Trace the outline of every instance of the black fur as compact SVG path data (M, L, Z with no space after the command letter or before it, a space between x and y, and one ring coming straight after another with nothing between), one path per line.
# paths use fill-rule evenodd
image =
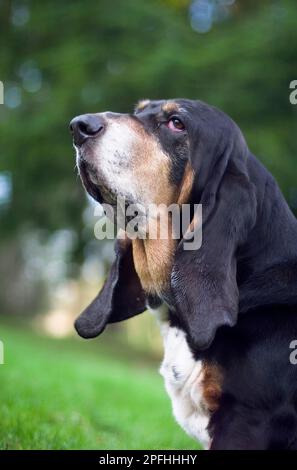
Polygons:
M290 363L289 357L291 352L290 343L297 338L297 307L280 306L259 307L240 317L237 325L233 328L224 327L219 330L210 348L203 355L206 360L215 362L221 368L223 375L222 395L219 409L212 416L209 427L212 443L211 448L215 450L222 449L263 449L297 449L297 366Z
M93 338L102 333L108 323L113 323L125 320L143 312L146 307L146 298L134 267L131 242L129 240L121 241L117 240L115 247L116 257L113 263L108 277L102 289L96 297L78 318L75 323L75 327L79 335L85 338Z

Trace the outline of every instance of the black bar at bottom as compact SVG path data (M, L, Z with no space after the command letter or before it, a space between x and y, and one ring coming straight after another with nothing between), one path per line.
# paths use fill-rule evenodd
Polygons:
M75 451L13 451L5 450L0 452L0 466L5 469L9 465L14 465L23 466L29 463L32 469L35 464L39 466L43 464L47 466L52 466L65 463L66 465L75 466L81 465L84 468L98 468L103 465L116 466L122 468L135 468L142 467L146 465L174 465L199 466L202 468L212 467L214 465L224 465L244 467L245 465L260 464L268 464L284 466L291 464L295 464L297 455L294 451L275 452L264 451L219 451L215 452L209 451L172 451L168 450L164 451L159 450L145 451L140 450L134 451L119 450L115 451L104 451L100 450L84 451L79 450Z

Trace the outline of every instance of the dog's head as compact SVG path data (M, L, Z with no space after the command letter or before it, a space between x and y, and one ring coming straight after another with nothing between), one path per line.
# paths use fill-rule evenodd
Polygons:
M172 310L196 347L205 348L210 344L217 329L223 325L233 325L236 321L238 306L238 290L236 282L236 248L244 242L255 216L255 203L246 163L248 152L243 136L233 121L222 112L202 102L179 99L166 101L140 101L133 114L102 113L81 115L73 119L70 125L77 154L77 164L84 186L91 196L99 202L115 204L118 197L125 198L127 202L145 207L151 204L166 204L202 203L203 208L203 242L201 248L194 252L183 249L185 241L182 237L171 252L171 266L165 296L169 301ZM107 323L123 320L145 310L148 293L135 268L131 242L126 240L116 244L116 260L106 283L102 291L76 322L78 333L85 337L94 337L102 331Z
M99 202L114 203L118 197L123 197L130 203L141 204L145 207L149 204L169 204L175 201L187 161L189 160L189 137L187 129L187 111L177 102L163 102L141 102L137 107L134 114L118 114L109 112L97 114L88 114L76 117L71 123L71 127L77 152L77 163L85 188Z

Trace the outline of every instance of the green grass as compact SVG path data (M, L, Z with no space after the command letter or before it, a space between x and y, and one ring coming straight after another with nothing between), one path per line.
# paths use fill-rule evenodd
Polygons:
M0 366L1 383L0 388L0 449L7 449L197 449L197 443L186 436L174 421L171 412L169 399L166 395L162 381L157 372L157 365L137 355L127 353L124 346L114 347L112 335L107 335L105 341L55 340L40 336L20 327L0 325L0 338L5 344L5 364Z

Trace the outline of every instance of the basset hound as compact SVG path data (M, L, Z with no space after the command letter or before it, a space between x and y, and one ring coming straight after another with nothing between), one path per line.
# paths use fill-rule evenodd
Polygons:
M177 421L188 433L210 449L297 449L297 366L290 361L290 343L297 338L297 222L273 177L250 151L238 126L223 112L203 102L184 99L153 101L141 101L132 114L120 114L109 112L76 116L70 124L76 150L78 168L85 189L96 201L113 205L118 197L125 197L127 201L146 207L150 204L202 205L202 244L195 250L186 249L185 237L161 239L123 236L115 242L115 260L102 290L76 321L75 326L79 336L92 339L102 333L107 324L122 321L141 313L150 308L157 316L164 342L164 358L161 369Z

